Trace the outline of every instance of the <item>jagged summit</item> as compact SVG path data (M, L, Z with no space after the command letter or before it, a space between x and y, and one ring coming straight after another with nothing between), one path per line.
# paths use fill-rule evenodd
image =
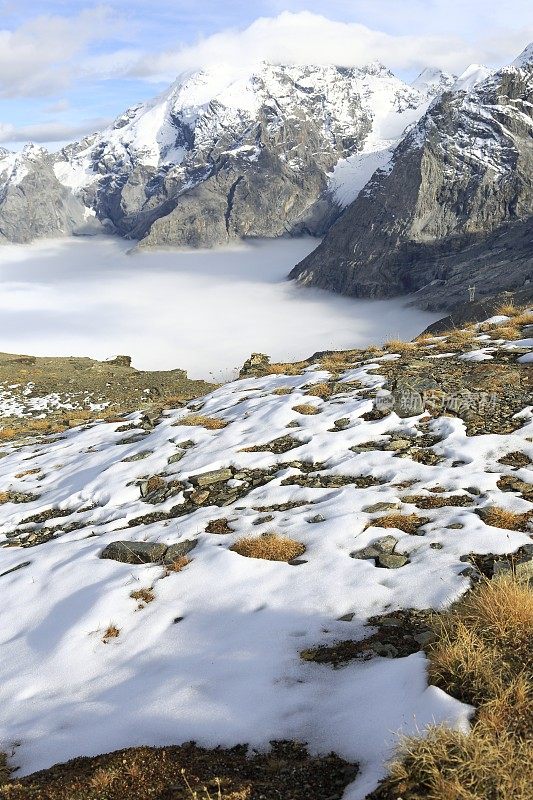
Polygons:
M421 92L425 93L434 97L453 86L457 78L453 74L445 72L437 68L425 68L412 83L412 87Z
M516 59L512 62L511 66L521 68L525 66L529 66L533 64L533 42L528 44L528 45Z
M475 64L470 64L456 80L452 87L452 91L459 92L461 91L468 92L494 74L494 71L483 65Z

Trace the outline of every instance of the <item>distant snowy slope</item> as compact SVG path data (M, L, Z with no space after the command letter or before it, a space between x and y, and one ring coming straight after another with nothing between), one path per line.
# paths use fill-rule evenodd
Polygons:
M330 187L338 203L344 207L353 202L361 190L368 182L376 170L387 168L395 148L408 128L418 121L434 99L454 83L455 77L437 70L425 69L410 87L389 72L381 71L376 79L367 79L367 89L366 98L372 118L372 127L360 151L340 160L335 167L330 177Z

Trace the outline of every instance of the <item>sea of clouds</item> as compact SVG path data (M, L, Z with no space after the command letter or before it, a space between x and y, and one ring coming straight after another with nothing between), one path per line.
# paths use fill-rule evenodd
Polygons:
M38 355L83 355L103 359L120 354L132 355L135 367L146 369L185 368L191 377L230 379L252 351L268 353L275 360L296 360L319 350L348 348L383 341L391 337L411 338L438 317L406 306L405 300L369 301L346 298L318 290L303 288L285 279L291 268L317 245L316 239L300 239L254 242L232 248L214 250L138 252L132 243L110 237L55 240L24 246L10 245L0 248L0 351Z

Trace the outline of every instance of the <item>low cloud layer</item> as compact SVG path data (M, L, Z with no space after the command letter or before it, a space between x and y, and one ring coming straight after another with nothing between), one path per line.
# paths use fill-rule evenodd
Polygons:
M38 242L30 246L4 245L0 270L0 351L49 355L80 354L104 359L123 352L132 356L136 367L150 369L186 368L191 377L231 378L253 350L268 353L276 360L295 360L325 348L348 348L399 336L411 338L438 317L404 305L402 300L372 301L356 300L313 289L305 289L285 280L290 268L316 246L316 240L298 239L250 244L238 248L187 252L142 252L130 256L125 253L133 244L111 238Z

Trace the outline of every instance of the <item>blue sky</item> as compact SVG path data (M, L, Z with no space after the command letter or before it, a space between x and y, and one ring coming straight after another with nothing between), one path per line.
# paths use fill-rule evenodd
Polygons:
M130 105L155 95L182 71L224 60L243 66L256 60L335 62L355 65L377 58L403 77L412 78L425 66L436 66L457 73L473 62L497 66L512 60L533 38L533 3L522 0L507 0L506 4L492 0L335 0L224 0L109 0L100 4L81 0L0 0L0 144L15 148L30 138L51 147L102 126Z

